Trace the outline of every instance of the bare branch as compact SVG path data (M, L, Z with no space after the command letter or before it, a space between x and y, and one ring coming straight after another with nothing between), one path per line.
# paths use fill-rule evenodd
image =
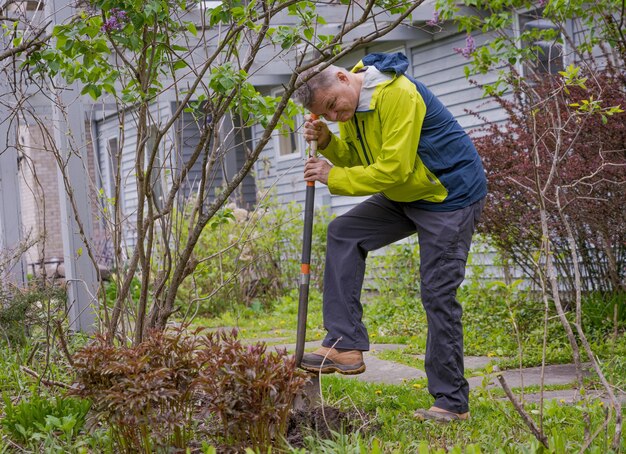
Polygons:
M498 367L494 365L494 372L496 372L496 376L507 396L514 407L534 436L539 441L547 448L550 446L547 438L543 432L538 428L533 420L525 410L512 392L505 379Z
M0 61L4 60L27 50L40 47L48 42L52 38L51 34L44 34L47 25L40 29L35 37L29 40L25 41L19 45L6 50L0 54Z

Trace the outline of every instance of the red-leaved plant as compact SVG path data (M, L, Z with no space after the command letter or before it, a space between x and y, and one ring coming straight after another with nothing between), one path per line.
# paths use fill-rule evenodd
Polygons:
M546 203L554 259L565 288L572 291L575 287L566 234L561 215L567 216L573 231L583 270L582 290L624 291L624 277L626 273L626 211L623 206L626 199L626 113L616 113L608 118L600 112L584 112L578 107L586 100L599 100L603 106L620 106L626 110L626 78L615 69L609 67L589 75L589 86L574 86L564 89L561 75L543 74L535 79L512 85L512 92L495 99L509 116L505 124L490 124L475 133L473 139L484 161L489 183L489 195L481 227L513 261L531 276L536 276L535 256L542 239L538 203ZM535 165L546 187L537 188L534 179ZM560 210L555 196L558 192ZM558 167L552 164L558 158Z
M245 345L238 340L236 331L203 334L199 331L189 334L182 330L150 333L143 342L134 347L114 346L100 335L75 355L76 383L74 393L93 402L92 410L109 428L119 450L127 453L150 452L184 448L198 441L194 435L194 424L217 425L208 431L212 437L211 442L237 449L249 446L264 450L284 439L290 410L294 399L306 381L305 375L296 369L294 359L284 351L269 354L263 344Z
M252 446L265 453L269 447L281 442L286 434L288 420L295 396L300 392L306 381L306 375L295 367L295 358L287 354L286 350L279 350L275 353L267 353L265 344L259 342L252 345L246 345L241 342L234 331L230 333L224 332L211 333L202 338L202 347L198 352L203 364L197 383L197 390L205 394L205 404L208 411L218 417L223 432L218 436L218 441L240 449Z
M187 336L180 332L152 332L145 341L134 347L114 346L101 336L75 354L76 384L74 394L92 400L92 409L101 421L106 423L118 448L124 452L152 452L164 447L186 447L190 437L191 418L193 413L193 384L199 373L200 364L197 359L198 340L193 336Z

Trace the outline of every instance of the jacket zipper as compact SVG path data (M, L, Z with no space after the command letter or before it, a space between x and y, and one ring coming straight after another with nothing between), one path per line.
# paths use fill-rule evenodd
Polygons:
M361 135L360 128L359 130L358 122L355 115L354 120L354 121L356 129L357 137L360 143L362 148L363 154L368 165L372 165L368 157L366 149L365 144Z
M365 145L365 150L366 154L369 153L369 157L370 157L372 162L374 162L374 158L372 153L371 152L371 151L367 142L366 131L365 124L364 120L362 120L363 136L363 141Z

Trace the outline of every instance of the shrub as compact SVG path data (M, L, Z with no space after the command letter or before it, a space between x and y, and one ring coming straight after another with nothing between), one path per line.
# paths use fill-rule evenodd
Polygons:
M263 343L247 346L238 341L236 333L211 333L201 336L199 331L192 334L177 331L150 333L146 340L135 347L119 347L111 345L105 338L99 337L76 354L77 386L75 394L93 400L93 409L110 428L112 437L119 450L126 452L149 452L188 447L191 442L195 414L206 419L210 435L219 443L240 448L251 446L265 449L285 437L287 419L293 400L305 382L305 374L295 369L295 360L284 352L268 353ZM204 407L196 414L195 403L198 399Z
M583 326L591 332L603 337L608 334L623 331L626 327L626 293L622 292L607 293L595 292L584 296L581 305Z
M198 353L205 366L201 370L198 382L199 388L205 395L206 408L220 419L221 438L226 444L240 448L251 446L265 453L269 447L283 440L286 435L288 418L295 397L305 384L307 375L295 368L295 359L284 350L279 350L274 354L267 354L265 344L244 345L237 338L236 330L230 333L222 332L208 334L203 340L203 349Z
M251 212L233 207L223 209L211 225L205 228L194 251L195 270L181 285L178 295L179 304L186 307L191 302L201 301L200 310L204 315L213 316L218 315L231 306L233 301L240 301L249 306L254 302L267 306L288 288L297 288L300 268L303 223L301 206L294 203L284 206L272 203ZM331 217L325 209L317 210L314 221L312 263L316 271L311 285L321 290L324 264L326 227ZM184 225L179 235L187 235Z
M51 315L56 314L58 309L63 309L66 297L64 288L37 283L25 289L19 289L15 288L8 292L0 290L0 333L8 342L13 343L23 344L27 333L32 327L46 323L46 314Z
M93 400L93 409L110 427L113 439L123 452L147 452L163 447L185 447L189 438L192 412L192 384L198 373L198 362L195 354L198 344L196 337L173 333L154 332L143 342L133 348L112 346L104 337L99 336L75 355L74 363L77 373L76 379L78 386L74 394Z
M106 304L107 304L111 307L113 307L118 295L118 282L119 276L115 274L113 279L104 282L104 288ZM139 301L140 297L141 289L141 280L135 276L131 281L129 294L132 301Z
M416 235L407 239L407 241L399 244L393 244L386 247L383 254L373 254L368 264L368 274L373 279L373 283L376 289L381 295L390 296L400 296L410 299L414 299L419 296L420 288L419 262L420 260L419 246Z
M539 203L533 179L534 167L547 187L542 188L553 256L564 289L574 292L575 284L567 235L554 195L558 188L562 210L571 225L579 256L582 276L582 291L617 291L623 287L626 267L626 212L623 208L626 189L624 168L626 157L623 151L626 140L626 113L620 111L607 120L605 114L583 115L575 107L589 99L601 100L604 106L626 106L623 75L610 67L586 75L596 82L588 88L584 86L568 87L558 96L554 96L554 87L562 84L562 76L542 74L540 79L532 81L532 94L523 90L524 84L513 84L512 94L494 98L509 118L505 124L491 123L474 132L474 141L483 159L489 180L489 192L481 227L512 260L540 284L535 264L542 239ZM551 99L558 109L539 107L539 100ZM558 172L552 172L552 165L558 156ZM566 127L554 128L555 121ZM535 163L534 152L540 156Z

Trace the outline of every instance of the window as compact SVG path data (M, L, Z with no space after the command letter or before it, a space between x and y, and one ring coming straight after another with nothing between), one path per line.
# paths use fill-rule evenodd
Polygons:
M162 210L164 201L163 184L162 178L165 171L162 162L161 154L162 152L161 146L159 146L152 162L152 166L150 176L150 182L155 205L158 210ZM148 138L145 146L144 161L144 167L147 169L148 164L155 147L157 139L158 129L156 125L150 125L148 132Z
M198 7L202 10L211 10L217 8L221 6L223 2L222 0L216 1L212 1L204 0L198 3Z
M107 156L109 164L109 197L115 197L115 186L116 176L119 170L118 167L119 149L118 138L114 137L107 140Z
M302 137L298 132L304 123L304 119L302 115L297 115L294 120L294 130L285 125L285 128L276 128L274 132L274 146L276 150L276 154L279 159L290 159L302 156L303 151L305 147L304 141ZM283 95L283 89L272 92L272 95L277 97Z
M26 4L26 10L29 11L41 11L44 9L44 5L43 1L33 0L29 0L25 2Z
M564 61L563 40L558 26L551 21L543 17L543 8L538 9L518 14L520 34L525 37L521 45L525 48L531 48L536 58L534 62L525 63L522 70L522 75L537 74L555 74L564 69Z
M277 129L277 134L278 152L280 157L288 156L290 155L299 154L298 138L295 132L290 130L286 131Z

